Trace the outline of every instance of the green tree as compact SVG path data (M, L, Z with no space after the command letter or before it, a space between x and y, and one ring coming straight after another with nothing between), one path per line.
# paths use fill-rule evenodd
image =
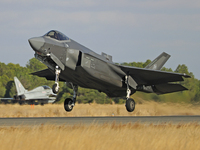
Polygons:
M23 67L18 64L8 63L10 64L0 63L0 97L12 97L16 94L16 90L13 79L15 75L19 79L26 89L30 90L38 86L47 85L51 87L54 83L54 81L48 81L44 78L31 75L30 73L48 68L42 63L33 57L27 62L26 67ZM200 81L195 78L192 72L189 72L187 66L183 64L178 66L174 72L179 73L185 73L191 76L191 78L185 78L183 82L176 82L181 84L189 89L188 91L178 92L170 94L160 95L159 96L153 93L151 94L146 94L141 92L137 92L131 97L136 97L136 103L138 98L140 101L141 99L146 100L153 100L161 102L165 102L169 101L174 102L200 102ZM95 101L96 103L105 104L111 103L113 101L116 103L125 103L125 97L117 98L109 98L105 93L101 93L96 90L92 89L88 89L79 87L77 98L77 102L82 103L90 103ZM66 98L73 98L73 90L66 86L65 82L60 82L60 92L58 93L57 100L59 103L63 103ZM152 61L148 60L145 62L131 62L129 63L125 62L120 65L124 65L144 68ZM173 72L172 68L167 68L163 67L161 71Z
M31 70L29 71L33 71L31 72L36 71L42 70L47 68L46 65L45 65L35 58L31 58L33 59L30 59L26 65L27 68Z

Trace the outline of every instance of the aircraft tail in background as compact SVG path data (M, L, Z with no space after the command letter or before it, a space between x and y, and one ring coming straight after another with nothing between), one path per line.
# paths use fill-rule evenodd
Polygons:
M148 69L155 70L160 70L170 57L170 55L164 52L161 54L148 65L144 68Z
M17 95L21 95L25 93L27 90L26 90L16 76L15 78L14 76L14 81L16 86L17 94Z

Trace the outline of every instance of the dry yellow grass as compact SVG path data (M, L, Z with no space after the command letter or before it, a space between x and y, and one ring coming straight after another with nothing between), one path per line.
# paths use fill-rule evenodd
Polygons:
M86 126L86 125L61 126L51 125L44 125L29 127L22 126L16 127L0 127L0 150L5 150L60 150L69 149L74 150L120 150L124 149L129 150L148 150L146 149L155 150L195 150L200 149L200 125L196 123L182 124L171 124L149 125L136 123L134 124L129 123L127 124L108 124L98 125L94 124Z
M34 110L33 108L32 110L30 105L25 105L21 106L17 104L13 105L0 105L0 117L57 117L78 116L152 116L173 115L200 115L200 105L184 104L163 103L149 102L144 102L141 104L137 104L136 107L135 111L130 113L126 111L124 104L122 105L112 104L114 105L106 104L107 105L94 104L88 105L90 104L76 104L76 105L72 111L73 112L66 112L64 109L63 104L48 104L43 106L37 105L34 106Z

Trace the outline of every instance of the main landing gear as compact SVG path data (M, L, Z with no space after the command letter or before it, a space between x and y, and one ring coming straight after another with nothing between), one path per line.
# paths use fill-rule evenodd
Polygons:
M73 95L73 99L69 98L66 98L64 104L64 109L69 112L72 111L73 107L75 106L76 98L78 90L78 86L77 85L73 85L73 83L70 83L73 89L74 94Z
M128 77L127 76L125 77L126 81L125 83L127 84L127 89L126 102L125 106L127 111L130 112L134 111L135 107L135 101L131 98L130 97L131 91L129 87L128 81Z

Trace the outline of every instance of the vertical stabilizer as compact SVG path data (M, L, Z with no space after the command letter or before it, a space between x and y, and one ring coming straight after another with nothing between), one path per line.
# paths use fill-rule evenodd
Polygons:
M16 76L15 78L14 76L14 81L16 86L17 94L17 95L21 95L25 93L26 91L26 90Z
M145 67L146 69L159 70L161 69L166 62L170 57L170 55L164 52L161 54L148 65Z

